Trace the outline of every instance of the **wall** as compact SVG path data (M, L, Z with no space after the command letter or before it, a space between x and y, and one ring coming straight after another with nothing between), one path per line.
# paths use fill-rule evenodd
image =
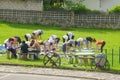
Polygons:
M0 9L10 9L23 10L33 10L42 11L43 9L43 0L0 0Z
M34 24L51 25L58 25L64 27L72 26L81 27L85 27L94 28L92 27L99 28L107 28L120 29L120 15L114 15L98 14L84 14L86 15L79 14L75 14L71 12L55 11L38 11L22 10L8 10L0 9L0 21L10 22L15 23L30 24Z

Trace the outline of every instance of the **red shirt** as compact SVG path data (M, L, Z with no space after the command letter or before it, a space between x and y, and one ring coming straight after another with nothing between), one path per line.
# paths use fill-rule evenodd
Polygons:
M96 44L99 45L103 44L103 40L101 41L97 41Z

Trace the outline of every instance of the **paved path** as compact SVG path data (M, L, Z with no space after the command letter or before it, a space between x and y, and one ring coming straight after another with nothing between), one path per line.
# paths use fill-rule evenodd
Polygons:
M11 73L16 73L31 74L43 75L47 75L51 76L49 75L54 76L64 76L68 77L66 76L77 78L82 78L92 80L120 80L120 75L118 74L107 73L97 72L91 72L83 71L69 70L56 69L46 68L39 68L29 67L15 66L1 65L0 66L0 72Z

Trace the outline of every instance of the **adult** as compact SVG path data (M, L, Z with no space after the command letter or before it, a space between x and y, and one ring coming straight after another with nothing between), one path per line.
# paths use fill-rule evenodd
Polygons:
M5 46L6 50L11 52L12 53L11 57L17 58L16 51L13 47L14 39L12 38L8 38L10 39L5 40L4 44L5 42ZM10 59L10 53L7 53L7 58Z

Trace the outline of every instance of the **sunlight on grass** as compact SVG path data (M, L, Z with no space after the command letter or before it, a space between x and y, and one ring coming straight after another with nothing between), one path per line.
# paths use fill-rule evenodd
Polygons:
M120 43L120 39L119 34L120 36L120 30L116 30L102 29L94 29L76 28L66 29L64 30L57 26L49 26L33 25L21 24L5 23L1 22L0 25L0 44L3 44L4 40L10 37L16 36L20 36L23 41L24 39L24 35L27 33L31 33L35 30L38 29L42 29L44 31L44 35L42 36L42 40L46 40L48 39L50 35L55 34L59 37L60 37L62 43L62 36L66 34L66 32L70 31L74 33L75 35L75 39L80 38L78 37L82 37L84 38L88 36L94 37L97 40L105 40L106 42L105 48L103 48L108 50L107 55L108 53L108 59L110 62L111 65L111 61L112 49L114 49L114 65L110 67L112 68L110 69L116 70L120 70L119 57L118 58ZM5 62L20 64L22 63L23 64L28 64L39 65L43 65L41 60L40 62L38 61L31 61L27 60L29 61L16 60L12 59L13 60L7 60L4 55L4 57L0 57L0 63ZM68 65L61 65L64 67L70 67L70 65L66 64Z

